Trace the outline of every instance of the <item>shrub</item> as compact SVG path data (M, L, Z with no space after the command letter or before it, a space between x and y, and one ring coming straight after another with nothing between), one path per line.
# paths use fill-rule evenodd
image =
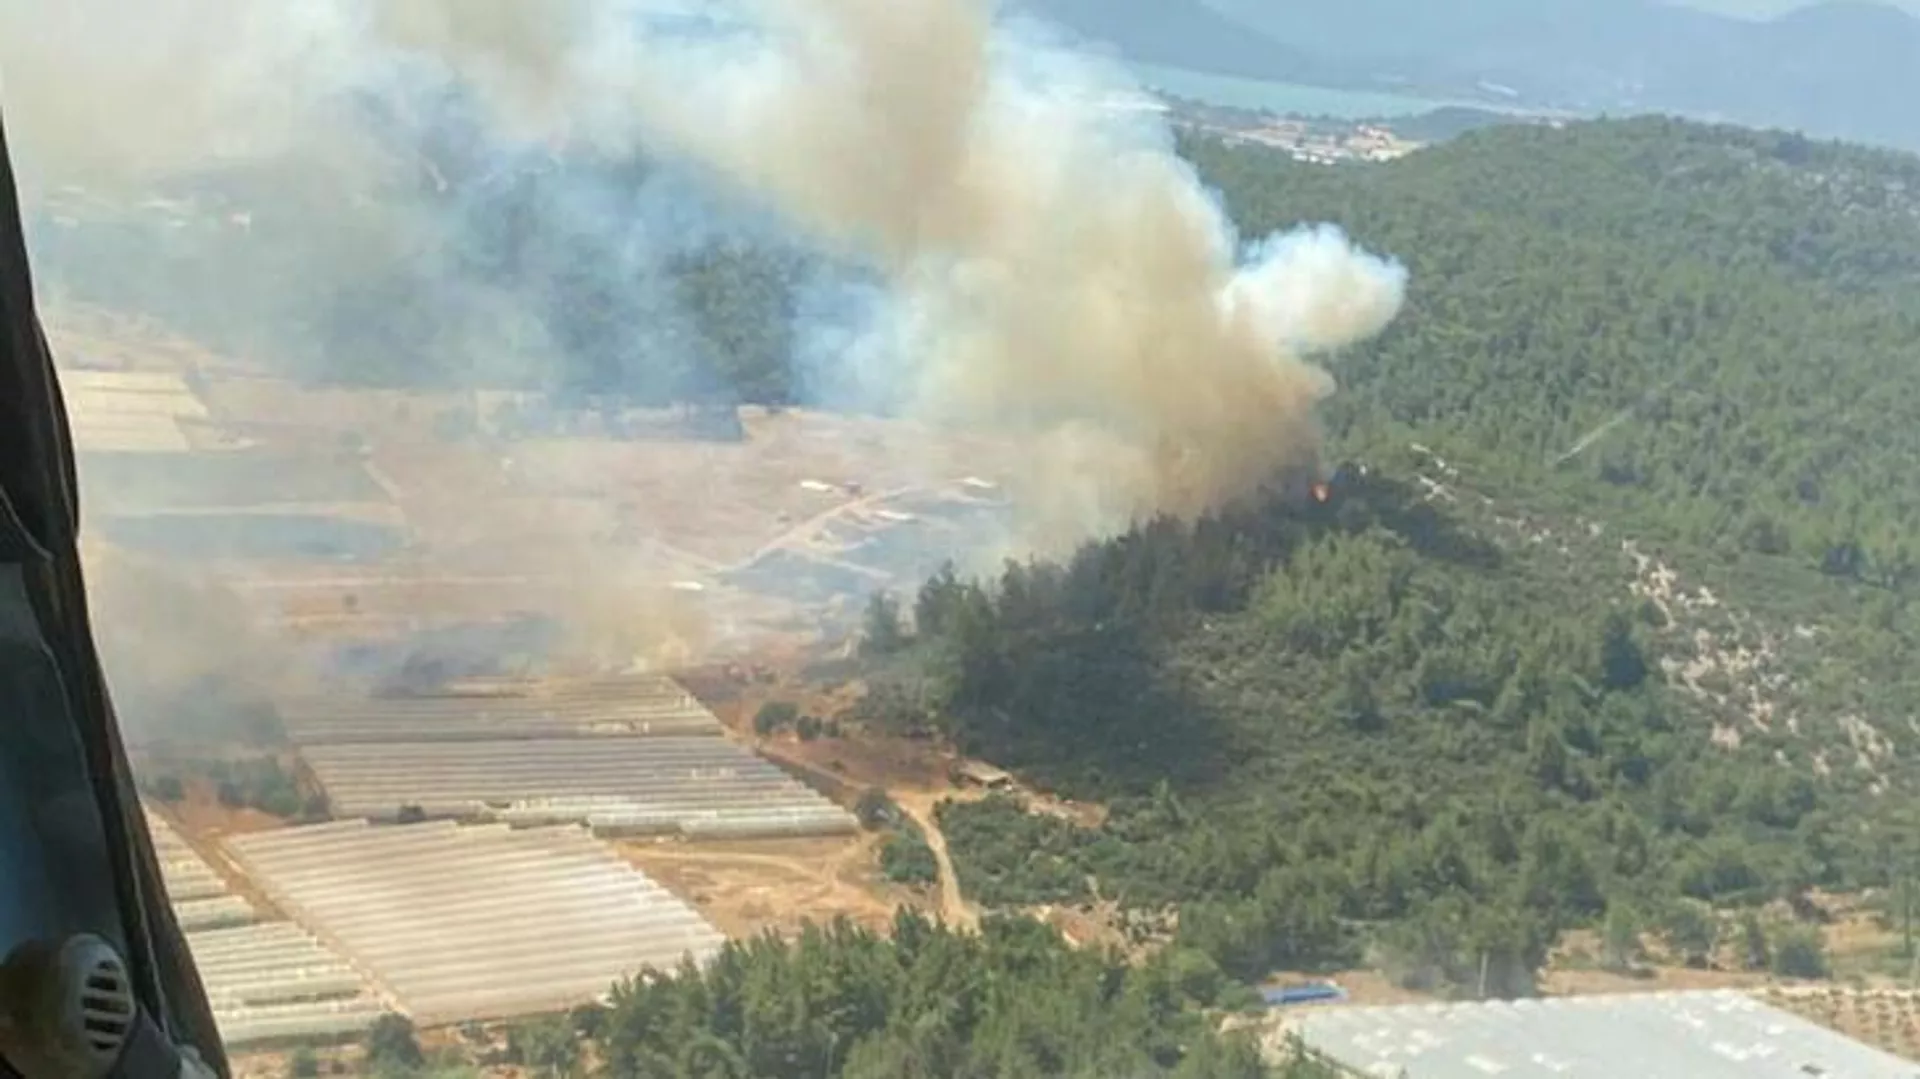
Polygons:
M365 1038L366 1061L369 1067L375 1074L399 1073L404 1074L424 1066L425 1057L417 1038L413 1024L404 1016L394 1013L387 1013L380 1016L369 1029Z
M897 807L883 790L877 787L868 787L860 796L855 805L855 815L866 829L875 830L891 825L899 819L900 814Z
M928 884L938 880L938 866L931 849L917 832L892 834L884 842L880 851L881 872L891 881L903 884Z
M798 706L789 701L769 701L758 710L754 719L754 730L761 736L770 736L795 724L799 717Z
M578 1036L591 1039L600 1037L604 1033L608 1016L608 1008L596 1003L587 1003L575 1007L569 1014L569 1021L572 1029Z
M1815 979L1826 977L1830 969L1824 943L1817 929L1805 926L1789 925L1780 928L1773 941L1772 969L1775 974L1786 977Z
M1616 972L1625 972L1633 970L1642 956L1640 936L1641 927L1633 912L1624 903L1610 903L1603 925L1602 968Z
M186 760L173 764L171 770L154 778L149 785L150 792L162 801L174 802L183 799L188 779L200 779L212 784L219 801L228 808L252 808L283 818L312 817L315 806L313 798L302 792L297 776L272 756L237 760ZM324 803L319 803L320 816L324 816Z
M1680 899L1673 902L1664 913L1660 933L1670 949L1686 966L1703 969L1707 964L1719 935L1718 925L1710 908L1703 903L1687 899Z
M1757 913L1748 910L1742 916L1739 923L1741 963L1746 970L1768 970L1772 962L1770 941Z
M184 783L180 777L171 773L158 776L150 785L150 792L162 802L175 803L183 800L185 796Z

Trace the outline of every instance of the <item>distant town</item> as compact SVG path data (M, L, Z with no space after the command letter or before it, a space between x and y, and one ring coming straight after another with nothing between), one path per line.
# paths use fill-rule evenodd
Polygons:
M1247 124L1194 123L1188 126L1238 142L1262 144L1286 151L1296 160L1304 163L1332 165L1347 162L1382 162L1403 156L1427 144L1405 138L1379 122L1354 122L1350 124L1330 120L1322 121L1267 116L1258 122Z
M1265 145L1286 152L1297 162L1326 165L1388 161L1478 128L1513 123L1541 123L1558 126L1565 122L1558 118L1499 112L1463 106L1437 106L1430 112L1391 118L1312 117L1217 105L1163 94L1156 103L1177 128L1223 138L1234 143Z

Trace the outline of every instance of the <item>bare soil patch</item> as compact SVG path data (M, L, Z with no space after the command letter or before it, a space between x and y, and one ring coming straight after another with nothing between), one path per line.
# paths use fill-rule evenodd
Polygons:
M729 937L743 939L768 931L791 937L807 922L821 923L843 917L877 932L888 931L897 908L921 904L910 891L886 884L874 873L876 836L864 835L850 838L692 844L676 842L618 844L618 849L631 863L692 906Z

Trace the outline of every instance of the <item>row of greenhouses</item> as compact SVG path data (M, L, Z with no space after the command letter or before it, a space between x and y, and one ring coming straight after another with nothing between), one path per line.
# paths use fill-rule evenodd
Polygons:
M484 681L437 687L430 692L349 698L330 696L284 700L277 707L291 741L303 746L355 743L520 739L661 737L721 734L720 722L692 694L668 677L645 675L577 681Z
M164 817L149 810L147 821L176 918L186 939L224 1042L231 1048L308 1041L334 1041L359 1035L387 1008L357 970L296 923L263 914L246 899L231 892L226 881Z
M666 737L598 740L467 741L310 746L303 755L323 785L336 815L384 820L419 817L486 818L529 824L590 821L607 834L800 835L846 834L858 828L850 813L742 746L718 737Z
M292 917L336 945L421 1026L553 1012L599 998L617 982L649 968L670 969L687 959L704 960L719 950L725 938L699 915L577 825L529 828L435 821L385 826L358 819L230 837L226 846L258 886Z

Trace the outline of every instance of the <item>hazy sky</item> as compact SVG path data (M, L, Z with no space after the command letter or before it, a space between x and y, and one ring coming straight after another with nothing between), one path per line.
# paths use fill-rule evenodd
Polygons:
M1680 0L1690 6L1736 15L1759 17L1766 17L1806 5L1813 0ZM1895 6L1920 15L1920 0L1885 0Z

